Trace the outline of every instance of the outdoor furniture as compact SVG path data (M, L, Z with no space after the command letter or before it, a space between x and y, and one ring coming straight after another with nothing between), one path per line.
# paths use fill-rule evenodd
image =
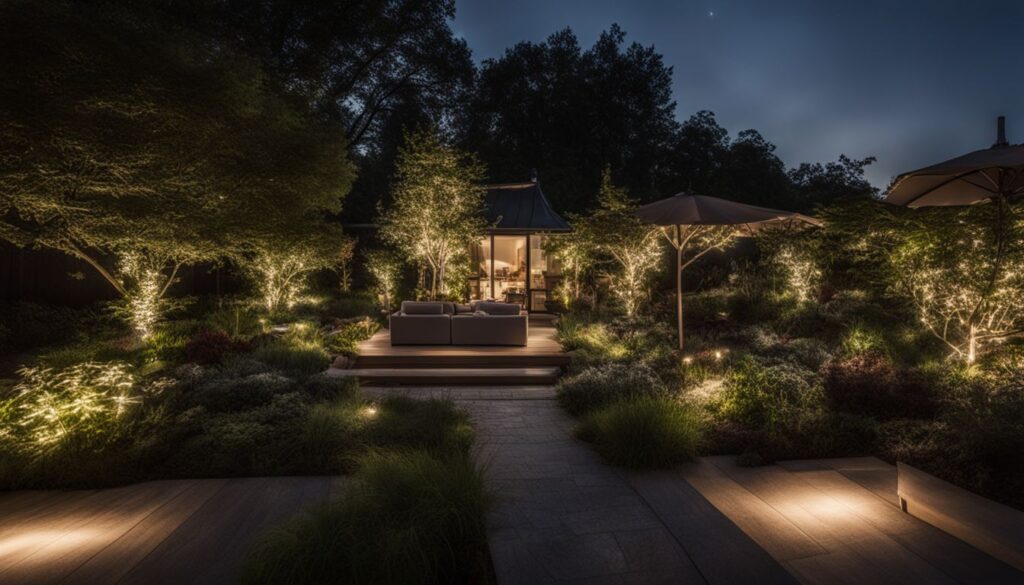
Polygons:
M400 310L390 316L390 345L493 345L526 346L528 337L528 316L518 304L476 301L468 305L445 302L425 302L403 301Z
M389 326L392 345L446 345L451 344L451 315L454 311L454 303L402 301L400 310L389 317Z
M523 312L518 304L483 302L478 302L471 305L474 313L456 314L451 318L451 336L453 345L493 345L526 346L528 337L528 315Z

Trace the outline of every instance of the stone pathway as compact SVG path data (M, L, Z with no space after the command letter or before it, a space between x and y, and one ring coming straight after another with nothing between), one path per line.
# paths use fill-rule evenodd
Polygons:
M729 542L729 549L716 557L691 555L621 472L606 465L586 446L570 436L571 421L553 400L526 399L518 400L467 400L459 402L474 418L478 439L478 456L500 501L489 519L489 543L499 585L567 583L608 584L667 584L740 583L744 580L708 580L707 575L748 576L751 583L796 583L785 570L694 490L678 502L679 506L701 507L704 512L703 523L689 528L695 539L710 530ZM742 573L729 569L741 558L745 564Z

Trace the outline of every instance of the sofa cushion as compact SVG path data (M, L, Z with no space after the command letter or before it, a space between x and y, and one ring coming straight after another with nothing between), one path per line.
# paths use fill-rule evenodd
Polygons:
M483 311L490 315L518 315L521 311L520 305L513 303L487 302L478 302L474 310Z
M429 302L403 301L401 305L401 312L408 315L438 315L445 314L443 303L437 302Z
M451 315L455 314L455 303L451 302L444 301L441 302L443 310L443 314Z
M455 303L455 314L465 314L474 312L471 304L465 304Z

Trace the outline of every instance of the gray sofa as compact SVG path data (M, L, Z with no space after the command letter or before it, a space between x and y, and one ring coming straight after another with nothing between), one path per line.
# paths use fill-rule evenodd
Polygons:
M528 317L517 304L490 302L476 302L466 305L443 302L423 302L403 301L400 310L389 317L391 345L493 345L526 346L528 337Z

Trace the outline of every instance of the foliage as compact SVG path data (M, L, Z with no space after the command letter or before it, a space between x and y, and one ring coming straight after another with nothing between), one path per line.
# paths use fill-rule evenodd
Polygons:
M88 328L96 330L103 324L99 316L93 309L75 309L67 307L18 302L19 303L0 303L0 354L9 354L73 339L79 332Z
M663 383L651 369L642 365L606 364L587 368L577 374L562 378L558 383L556 389L558 400L571 415L581 415L619 400L644 396L657 397L665 397L670 393Z
M243 347L232 339L226 332L218 330L205 330L198 333L188 341L184 348L184 354L187 361L199 364L206 364L219 362L227 356Z
M671 166L675 121L675 104L671 96L671 70L652 47L626 42L624 32L615 24L600 35L593 46L582 50L574 33L568 29L560 30L541 42L522 42L507 50L501 57L483 62L467 111L466 121L461 129L466 144L480 153L496 177L523 177L541 160L544 164L542 180L555 208L580 214L588 208L598 188L602 167L611 162L622 175L629 190L645 199L679 186L679 181L665 182L661 170Z
M45 367L25 368L19 372L20 380L13 388L14 396L4 408L8 417L4 424L10 426L8 430L23 443L24 447L39 457L71 444L79 449L92 450L103 448L118 434L117 424L140 399L134 391L136 380L131 368L127 364L115 362L86 362L60 370Z
M795 365L784 363L767 365L753 358L748 357L740 360L727 377L725 386L716 409L725 418L751 428L780 428L796 418L798 410L809 407L820 400L820 389L814 385L807 371Z
M1024 221L1008 203L1000 200L990 205L976 206L961 210L930 209L908 214L898 226L902 237L891 258L899 286L913 300L922 323L960 358L971 364L993 343L1024 331Z
M402 449L407 448L423 449L442 457L468 454L473 435L468 416L464 411L457 409L450 399L419 399L397 395L386 397L374 406L361 435L362 440L374 447Z
M324 347L333 354L355 355L358 343L370 337L380 329L380 323L367 317L335 323L332 329L324 334Z
M643 299L647 296L649 281L661 258L660 238L658 232L635 217L631 212L636 203L629 199L625 191L612 184L610 168L606 168L603 175L599 197L599 208L586 219L591 231L601 236L596 239L599 250L610 256L616 266L611 275L612 291L623 303L627 316L634 317Z
M337 273L339 282L338 285L340 292L345 293L351 292L352 282L352 263L355 255L356 239L352 237L345 237L337 247L334 257L334 268Z
M374 451L360 458L357 471L344 496L283 529L270 534L250 556L243 571L242 583L308 584L331 583L385 584L476 583L486 579L486 534L485 517L491 498L485 487L483 475L466 456L438 458L421 451L394 452Z
M391 250L383 249L372 249L365 252L365 265L372 278L374 289L380 297L385 311L390 314L393 300L395 299L403 265L401 258Z
M1020 472L1024 463L1024 370L998 371L987 372L976 368L949 367L942 372L939 381L939 392L945 401L936 420L895 420L885 423L880 430L880 448L886 459L903 461L970 490L1018 508L1024 505L1024 477Z
M634 468L655 468L670 467L681 462L692 459L697 455L701 434L700 420L691 409L677 401L661 397L644 396L639 398L617 401L586 414L575 430L577 436L583 440L594 444L598 452L611 464Z
M934 415L937 407L935 392L930 381L914 370L901 371L896 369L890 360L883 355L869 352L829 361L823 369L823 386L826 399L832 408L840 411L873 416L881 419L896 418L928 418Z
M380 220L382 237L414 259L429 266L431 275L429 291L431 300L446 294L451 277L446 274L452 264L474 243L483 229L483 169L473 157L443 143L434 131L418 131L407 135L405 144L400 152L391 204L382 214Z
M327 369L330 363L330 357L323 348L304 345L299 345L283 342L272 342L259 347L251 354L253 358L283 372L299 378L304 378L322 372Z
M45 246L83 259L125 299L125 308L139 333L147 335L164 310L163 302L181 266L241 253L260 234L270 231L299 239L317 230L295 219L308 216L310 209L338 211L354 170L344 159L345 141L331 126L292 99L255 62L206 37L176 26L146 5L92 5L72 8L62 3L6 2L2 8L4 68L4 105L0 118L0 193L0 236L18 245Z
M305 279L311 272L331 266L334 260L329 254L329 248L334 245L332 237L295 238L289 242L270 242L269 245L259 244L254 245L250 256L245 259L242 266L255 281L263 307L269 312L273 313L294 306L305 286Z

